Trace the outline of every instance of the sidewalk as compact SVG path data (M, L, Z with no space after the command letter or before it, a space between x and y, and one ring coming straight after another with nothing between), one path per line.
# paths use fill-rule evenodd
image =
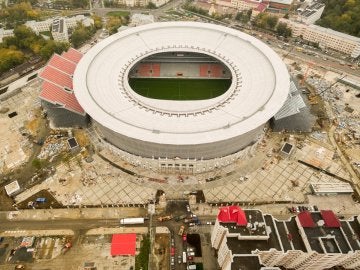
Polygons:
M147 209L143 208L126 208L123 207L119 208L91 208L61 209L35 209L23 210L7 212L0 212L0 216L9 220L44 220L67 219L114 219L130 217L138 217L147 215Z

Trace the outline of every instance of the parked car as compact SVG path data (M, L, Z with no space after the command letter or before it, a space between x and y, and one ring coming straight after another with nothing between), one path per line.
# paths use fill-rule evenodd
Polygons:
M187 240L187 236L188 235L184 234L182 236L183 241L186 241Z

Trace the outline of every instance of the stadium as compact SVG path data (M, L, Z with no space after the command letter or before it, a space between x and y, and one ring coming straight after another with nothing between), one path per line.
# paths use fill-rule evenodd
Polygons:
M114 146L131 155L153 159L180 159L205 160L228 156L237 152L256 142L263 132L264 125L280 110L288 96L290 84L290 79L286 66L275 52L265 44L253 37L233 29L217 25L193 22L165 22L150 24L124 30L98 43L83 56L77 65L73 77L73 88L77 101L92 120L102 138Z

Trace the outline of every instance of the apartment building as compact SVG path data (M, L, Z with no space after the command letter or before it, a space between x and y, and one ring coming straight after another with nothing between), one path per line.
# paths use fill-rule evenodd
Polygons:
M255 10L259 12L263 12L269 6L269 2L268 1L258 0L231 0L231 7L232 7L240 11L243 11L251 9L251 10Z
M324 10L326 4L315 2L306 7L305 9L300 9L299 12L297 19L300 22L304 23L308 25L313 24L318 20L319 20Z
M295 37L301 37L305 40L313 42L318 43L321 48L327 48L335 50L349 55L354 58L359 57L360 55L360 38L356 37L326 28L315 25L308 25L281 18L280 21L286 23L292 30L292 35Z
M130 7L141 6L145 6L149 4L151 1L157 7L161 6L170 1L168 0L117 0L118 4Z
M286 221L278 221L270 215L264 214L259 210L244 210L237 206L221 207L211 235L211 244L218 252L218 262L222 270L229 270L242 268L256 270L277 267L283 267L298 270L311 270L326 269L335 266L341 266L347 269L354 269L360 267L360 220L358 216L348 220L339 220L331 210L325 210L314 212L304 211Z
M55 41L67 42L69 41L68 28L64 18L56 18L58 19L54 19L52 26L52 30L51 32L53 37Z
M85 26L87 27L93 25L94 23L93 19L85 16L83 15L77 15L77 16L61 18L49 19L42 21L34 21L34 20L25 22L25 25L30 28L37 34L41 33L42 32L50 31L52 27L56 27L56 31L59 30L58 26L54 26L54 24L59 24L59 20L62 19L65 24L66 25L62 28L63 30L65 26L67 30L68 29L74 28L77 24L77 23L81 23ZM60 37L58 34L54 34L58 37L63 38L61 39L66 38L66 34L60 34Z
M3 38L8 37L14 36L13 29L8 30L1 28L0 29L0 43L3 42Z

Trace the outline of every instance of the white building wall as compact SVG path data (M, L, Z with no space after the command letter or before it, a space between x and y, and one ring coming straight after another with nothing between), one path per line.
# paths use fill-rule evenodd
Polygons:
M357 250L350 254L347 254L346 259L345 257L343 261L341 264L344 268L349 269L360 269L360 250Z
M0 43L3 42L3 38L8 37L14 36L13 29L7 30L6 30L2 28L0 28Z
M298 19L299 21L304 23L308 25L313 24L318 20L320 19L325 7L326 6L324 6L314 11L316 12L309 16L308 17L299 15Z
M222 242L218 250L218 256L217 260L219 264L220 268L221 267L228 264L229 258L231 258L232 254L231 249L230 251L227 245L227 238L225 237Z
M211 234L211 244L215 249L219 249L226 234L226 229L222 226L220 224L218 220L216 220L216 221Z
M62 31L54 31L54 29L52 30L52 34L53 38L55 41L64 42L68 42L69 40L68 29L64 19L62 18L63 19L59 19L59 23L63 25L63 27Z
M48 20L40 21L27 21L25 24L26 26L30 28L37 34L38 34L41 32L51 31L50 30L51 26L53 22L53 20L51 19L46 19Z
M350 55L354 58L358 57L360 54L360 38L352 36L325 28L314 25L307 25L289 21L290 20L282 19L279 21L286 23L292 29L293 37L302 36L304 40L313 42L318 43L321 47L328 48Z
M239 10L240 11L242 11L256 8L261 1L253 1L235 0L231 0L231 6Z

